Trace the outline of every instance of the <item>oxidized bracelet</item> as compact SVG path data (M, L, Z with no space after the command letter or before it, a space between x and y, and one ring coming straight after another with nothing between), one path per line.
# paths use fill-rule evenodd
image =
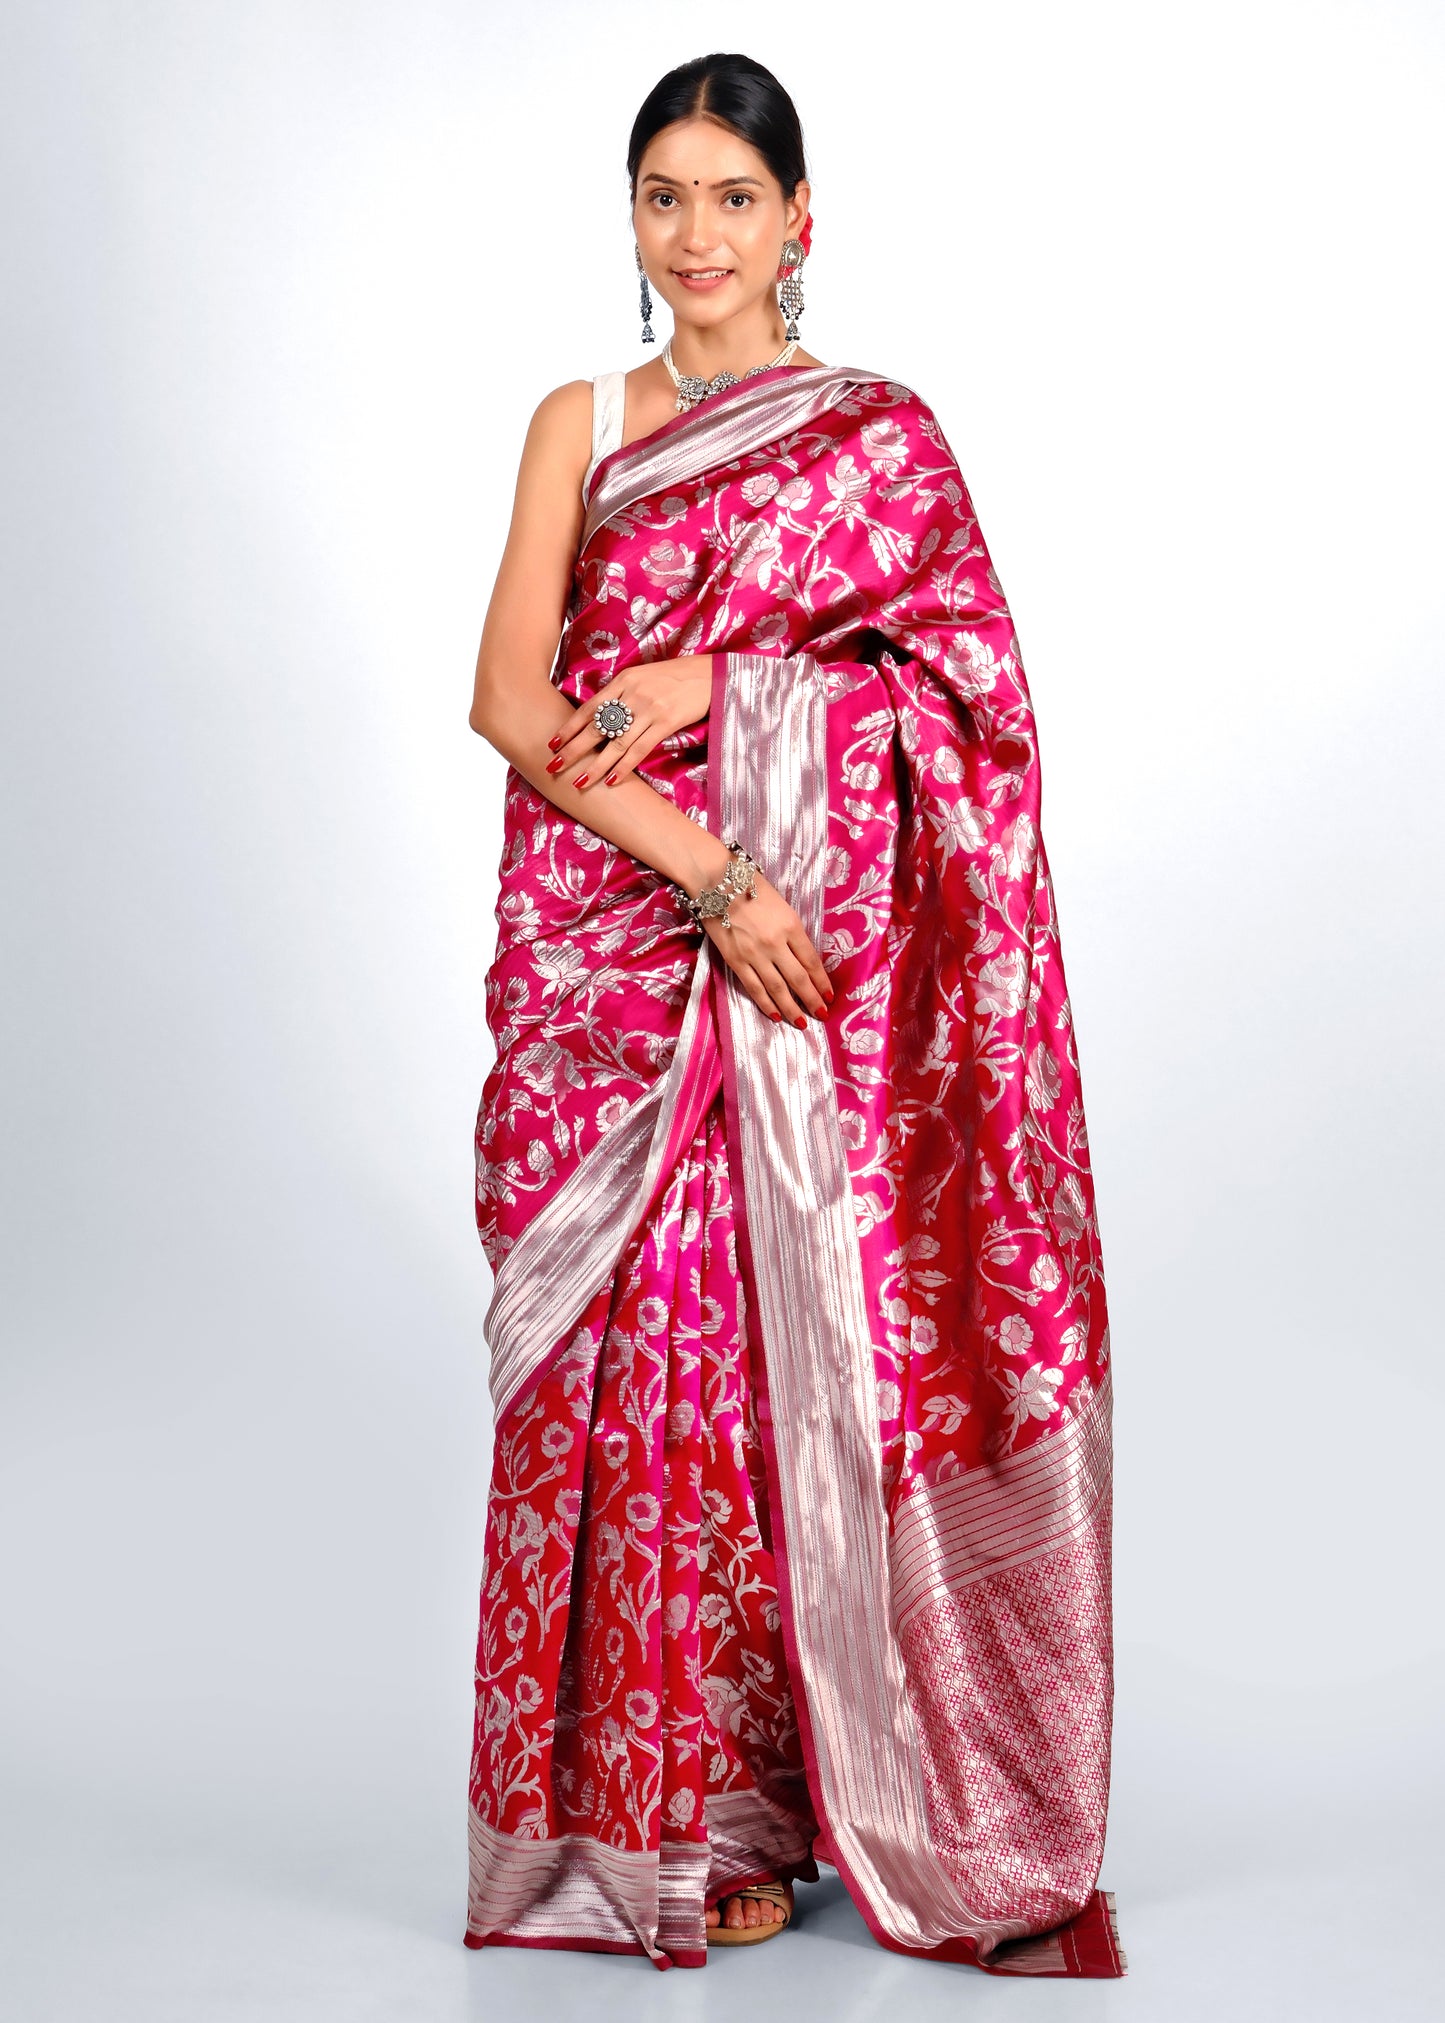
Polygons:
M736 839L724 842L732 860L722 881L706 888L695 898L682 887L677 887L696 923L701 927L707 920L720 918L724 926L731 927L728 909L732 899L752 892L759 866Z

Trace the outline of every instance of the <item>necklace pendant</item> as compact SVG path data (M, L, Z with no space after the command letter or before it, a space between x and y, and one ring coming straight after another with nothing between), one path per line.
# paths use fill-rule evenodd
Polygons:
M677 387L676 411L681 412L693 407L713 394L738 384L744 379L769 370L788 361L797 346L796 328L789 326L789 341L775 360L748 369L740 376L726 369L722 370L708 382L698 376L679 373L672 359L670 338L662 354L664 362Z

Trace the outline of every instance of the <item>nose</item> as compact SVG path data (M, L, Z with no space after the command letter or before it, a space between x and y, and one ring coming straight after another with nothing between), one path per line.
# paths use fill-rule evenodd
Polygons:
M700 257L714 251L718 242L709 207L704 201L684 199L684 214L679 248L688 257Z

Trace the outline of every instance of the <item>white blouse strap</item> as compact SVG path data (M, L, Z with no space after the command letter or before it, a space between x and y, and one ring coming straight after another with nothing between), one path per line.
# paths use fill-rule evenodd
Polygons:
M592 455L583 480L584 494L597 462L622 444L626 373L616 371L595 376L592 382L593 393Z

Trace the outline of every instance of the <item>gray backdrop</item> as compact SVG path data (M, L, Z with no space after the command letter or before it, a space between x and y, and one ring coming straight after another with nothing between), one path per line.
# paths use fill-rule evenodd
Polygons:
M1440 2002L1424 1926L1439 1904L1438 1328L1441 351L1441 11L1402 4L959 4L722 16L642 5L373 0L12 0L0 42L4 204L6 1346L4 1411L6 1980L25 2019L304 2019L797 2014L800 1988L837 2015L1170 2017L1423 2016ZM741 40L796 92L816 165L805 335L818 354L906 379L935 406L969 480L1016 618L1042 724L1046 815L1083 1056L1116 1336L1118 1724L1108 1857L1132 1971L1122 1983L1010 1985L877 1949L834 1880L801 1893L799 1929L760 1956L660 1978L645 1959L463 1948L464 1802L489 1429L469 1142L482 1075L503 762L466 729L472 664L528 414L553 384L641 360L623 157L635 105L672 62Z

